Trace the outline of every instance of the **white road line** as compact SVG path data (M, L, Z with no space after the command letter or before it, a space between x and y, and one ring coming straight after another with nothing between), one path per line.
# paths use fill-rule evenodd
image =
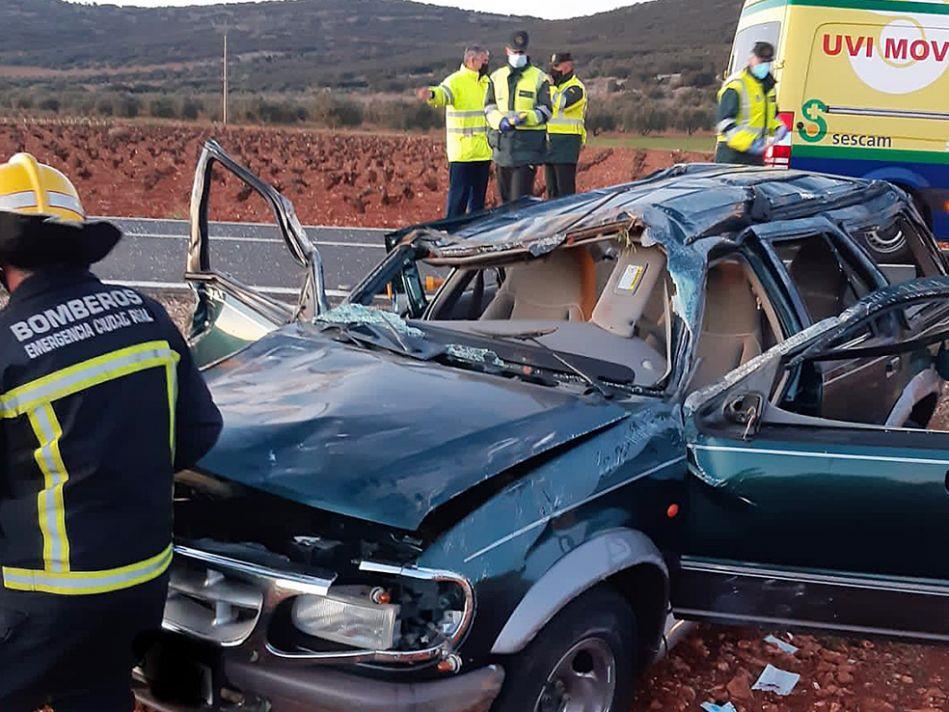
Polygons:
M283 244L283 238L246 237L224 236L211 235L210 239L216 242L240 242L263 243L274 243ZM385 245L381 244L323 240L311 240L318 246L349 247L379 249L384 249ZM164 233L145 233L127 232L126 237L162 239L188 240L190 236Z
M172 219L110 216L90 216L89 220L104 220L124 222L161 222L189 226L189 221ZM399 228L346 226L332 225L306 225L303 229L328 230L345 230L350 231L387 232L393 231ZM257 222L240 222L212 221L212 224L231 226L275 227L273 223Z
M146 289L171 289L182 290L190 288L187 282L150 281L132 280L108 279L102 281L107 284ZM295 296L299 294L299 289L280 287L271 287L255 285L251 285L249 289L275 294ZM348 291L343 290L327 289L326 294L331 297L343 298L349 295Z

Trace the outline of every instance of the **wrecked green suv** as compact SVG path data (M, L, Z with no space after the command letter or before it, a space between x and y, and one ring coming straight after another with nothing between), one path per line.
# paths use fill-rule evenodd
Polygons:
M340 305L327 305L319 257L284 199L209 143L197 168L188 272L198 298L191 343L225 419L225 431L213 452L176 482L176 553L163 633L141 670L140 697L160 709L268 710L623 711L629 709L635 672L660 652L670 611L678 618L890 634L933 640L949 639L949 434L927 430L949 369L949 282L936 246L906 195L884 183L774 170L681 165L641 181L547 202L526 199L480 215L417 226L387 236L388 255ZM303 274L300 299L291 306L249 289L211 268L207 229L208 193L214 170L230 170L268 201Z

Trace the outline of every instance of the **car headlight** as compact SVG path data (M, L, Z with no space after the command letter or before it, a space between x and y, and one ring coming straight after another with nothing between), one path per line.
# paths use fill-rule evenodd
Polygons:
M326 596L303 595L294 599L291 611L291 618L295 627L306 634L326 640L354 647L375 650L389 650L395 646L398 629L399 605L387 603L376 603L369 597L370 588L355 586L333 587Z

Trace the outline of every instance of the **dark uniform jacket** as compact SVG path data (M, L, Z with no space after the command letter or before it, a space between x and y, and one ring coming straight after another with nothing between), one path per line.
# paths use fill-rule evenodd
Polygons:
M552 113L549 81L545 74L529 63L521 68L513 68L507 65L497 70L490 76L485 99L485 112L489 122L488 141L493 150L493 160L500 167L513 167L544 164L546 150L546 132L543 125ZM530 127L522 127L502 134L492 122L492 110L504 114L514 111L540 112L542 119L532 121ZM522 80L524 76L536 73L536 87L532 81L526 89ZM498 102L502 94L508 98L508 102L502 106ZM506 86L503 90L496 87L496 82L504 82Z
M220 433L221 418L178 330L158 303L128 288L106 285L85 269L66 267L38 272L18 286L0 315L0 560L4 589L66 595L104 593L134 586L162 575L172 558L172 472L191 466L211 448Z

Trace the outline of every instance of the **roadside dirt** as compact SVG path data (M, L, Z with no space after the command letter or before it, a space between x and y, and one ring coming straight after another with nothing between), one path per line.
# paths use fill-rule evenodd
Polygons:
M68 174L76 184L88 213L95 215L187 218L195 162L205 139L215 138L226 150L292 200L304 224L350 225L397 227L442 216L448 185L447 165L442 135L348 133L306 130L162 124L9 120L0 123L0 155L4 159L16 151L28 151ZM582 190L629 181L677 162L707 160L707 154L614 148L586 148L581 156L577 186ZM212 192L212 219L267 222L271 218L262 202L253 199L238 180L222 176ZM488 202L497 204L497 190L492 176ZM542 196L544 181L540 170L534 191Z

